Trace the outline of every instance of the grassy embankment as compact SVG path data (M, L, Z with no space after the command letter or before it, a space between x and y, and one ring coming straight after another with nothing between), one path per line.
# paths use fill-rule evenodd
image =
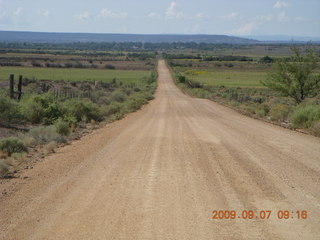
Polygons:
M229 106L247 115L259 118L276 123L289 128L302 130L316 136L320 136L320 94L315 94L297 106L292 99L282 96L278 93L270 90L263 86L261 81L268 77L268 73L272 71L273 67L273 63L260 63L258 58L250 62L242 62L232 61L226 62L216 61L208 62L200 60L178 59L180 60L171 59L167 61L176 79L177 85L185 92L193 96L210 99Z
M0 123L2 132L8 129L25 129L25 131L10 131L10 137L2 138L0 142L0 176L11 176L31 159L35 157L42 157L47 154L53 152L58 145L74 139L104 123L120 119L128 113L135 111L152 99L156 86L157 71L86 69L8 67L0 67L0 78L6 80L1 82L3 87L0 92L0 112L1 116ZM8 95L8 77L12 72L16 75L23 75L23 94L21 100L10 99Z

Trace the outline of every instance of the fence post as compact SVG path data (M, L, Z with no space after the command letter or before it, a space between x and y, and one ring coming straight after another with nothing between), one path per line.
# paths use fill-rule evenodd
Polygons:
M19 76L18 89L18 100L22 99L21 98L22 92L22 82L23 76L21 75Z
M14 74L10 74L10 98L13 99L14 97Z

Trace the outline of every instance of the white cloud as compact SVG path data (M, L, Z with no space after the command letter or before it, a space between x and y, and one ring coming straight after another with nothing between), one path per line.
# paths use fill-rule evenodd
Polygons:
M293 20L300 22L302 22L306 21L306 19L302 17L297 17Z
M0 1L0 18L4 17L6 14L3 10L3 2L5 1L1 0Z
M99 16L103 18L118 19L126 19L128 15L128 13L127 12L123 12L117 13L113 12L110 10L106 8L105 8L100 11L100 15Z
M87 11L80 14L76 15L75 14L75 18L79 19L80 20L87 20L91 19L91 14Z
M176 2L171 2L169 7L167 8L166 13L166 15L165 13L167 19L177 18L178 19L183 17L183 16L182 12L178 12L177 9L178 6Z
M192 33L199 33L203 32L203 29L200 25L196 24L198 25L194 25L191 30Z
M238 29L235 31L234 32L235 34L244 35L250 35L255 28L256 30L257 24L258 23L253 22L249 22L242 26Z
M0 14L2 12L3 8L3 4L4 0L0 0Z
M202 20L203 19L207 19L208 17L208 16L201 12L197 14L196 13L195 19Z
M274 16L271 14L267 14L269 15L262 15L257 18L262 22L266 22L271 21L274 19Z
M23 10L23 8L22 7L18 7L13 13L14 16L19 16Z
M150 12L147 16L148 18L155 19L160 19L161 17L162 16L154 12Z
M277 20L281 22L282 21L285 19L286 15L286 13L284 12L282 12L278 14L277 19Z
M173 17L177 14L176 12L177 4L175 2L171 2L170 6L167 8L166 15L168 17Z
M126 26L124 26L118 29L117 30L118 33L128 33L128 27Z
M51 13L47 10L39 10L38 13L39 11L39 15L46 17L48 17L50 14Z
M231 13L225 16L220 16L221 19L228 20L233 20L238 18L239 16L239 14L234 12Z
M278 9L286 7L289 7L291 5L289 3L281 1L277 1L274 5L273 8Z

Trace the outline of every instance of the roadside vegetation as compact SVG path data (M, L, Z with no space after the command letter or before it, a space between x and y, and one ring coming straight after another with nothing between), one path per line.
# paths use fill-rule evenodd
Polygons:
M180 54L175 58L173 54L166 60L171 68L176 79L177 85L185 92L195 97L206 98L216 101L229 106L247 115L275 123L293 129L298 129L316 136L320 136L320 84L319 51L317 47L304 46L290 48L292 49L291 55L287 56L256 56L248 62L248 58L240 57L233 58L219 57L214 56L211 58L201 56L197 59L182 59Z
M0 67L1 77L0 104L0 177L11 177L22 168L28 167L29 162L33 159L41 158L52 152L58 147L82 136L106 123L121 119L129 113L139 109L150 100L152 100L156 85L157 74L155 60L147 59L143 63L139 59L139 65L131 65L132 70L126 70L131 61L121 61L120 65L114 64L119 69L122 65L122 70L107 69L86 69L39 67L39 66ZM13 96L11 94L9 80L9 74L15 74L15 80ZM22 93L20 98L16 87L18 75L22 75L21 80ZM141 66L148 66L142 71Z

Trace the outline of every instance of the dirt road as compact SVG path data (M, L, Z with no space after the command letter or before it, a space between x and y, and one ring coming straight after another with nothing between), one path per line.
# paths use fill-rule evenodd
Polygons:
M192 98L181 93L176 87L164 62L159 61L159 86L155 100L139 111L130 115L124 119L109 125L60 150L55 154L46 158L32 169L23 173L21 178L0 184L0 239L46 239L87 239L193 239L320 239L320 139L295 132L243 116L230 109L206 100ZM258 215L262 209L273 211L269 219L246 219L237 218L233 220L220 219L212 220L213 210L236 210L240 217L243 210L252 210ZM291 214L289 219L278 219L277 214L278 210L288 210ZM297 210L308 210L307 219L297 219Z

